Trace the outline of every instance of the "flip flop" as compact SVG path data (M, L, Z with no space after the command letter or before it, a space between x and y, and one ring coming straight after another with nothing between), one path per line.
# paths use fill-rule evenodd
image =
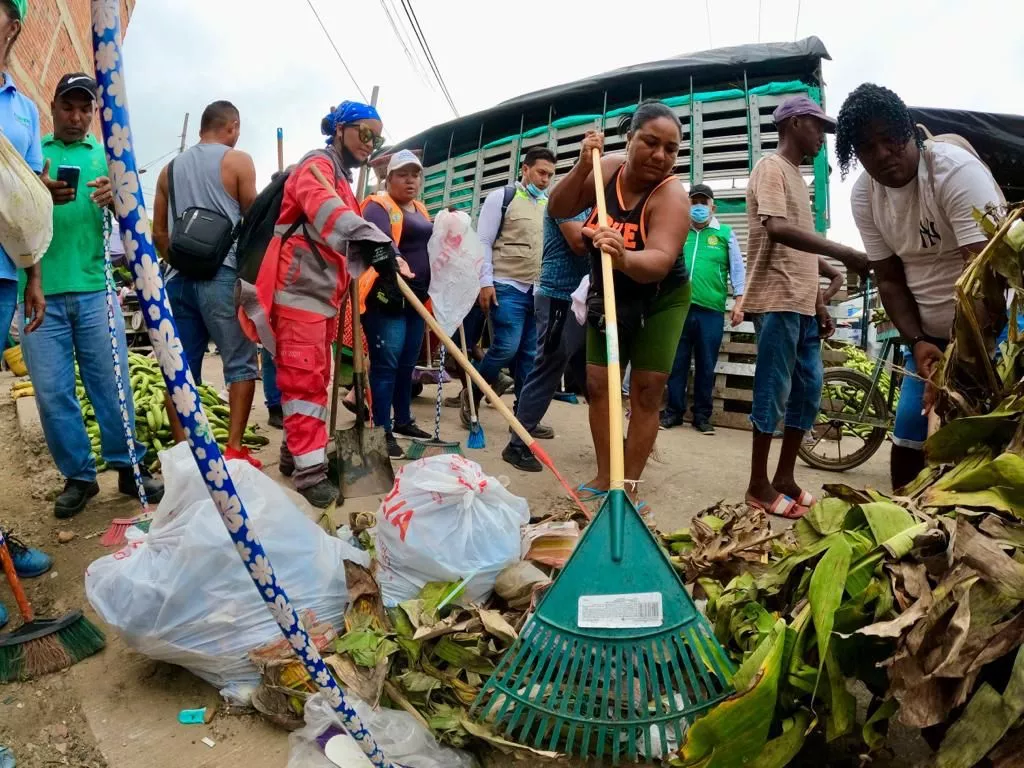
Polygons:
M588 502L603 499L607 496L608 491L605 491L592 488L582 483L576 487L575 491L581 502ZM586 494L585 497L580 494Z
M797 504L794 500L787 496L779 494L773 502L769 505L753 497L748 494L745 498L746 503L751 506L762 510L771 515L793 520L799 519L805 516L809 510L808 508Z
M809 509L817 503L817 499L813 495L806 491L802 490L799 497L795 501L796 505Z

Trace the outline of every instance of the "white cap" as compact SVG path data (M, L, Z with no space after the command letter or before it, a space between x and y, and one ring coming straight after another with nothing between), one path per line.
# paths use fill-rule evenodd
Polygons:
M395 170L412 165L422 169L423 165L419 158L412 151L403 149L395 153L388 162L386 175L390 175Z

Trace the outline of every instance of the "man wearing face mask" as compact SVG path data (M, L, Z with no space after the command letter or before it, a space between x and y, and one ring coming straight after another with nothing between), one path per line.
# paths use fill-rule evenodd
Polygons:
M326 450L327 445L328 391L332 368L331 346L337 335L339 312L349 284L350 268L358 275L369 264L384 278L393 278L399 267L407 278L413 277L395 253L390 236L362 218L352 187L351 169L365 163L372 152L383 144L382 123L375 107L346 100L320 122L328 147L307 153L286 180L275 235L263 259L254 292L241 287L240 314L247 336L260 342L274 356L282 399L285 439L281 446L280 470L312 505L323 509L341 497L338 487L328 478ZM311 171L315 167L334 189L325 189Z
M494 335L490 347L477 368L489 384L496 385L502 368L509 367L514 376L514 389L517 400L534 365L537 334L534 312L534 285L539 279L543 248L543 217L547 202L546 190L555 175L555 156L548 148L540 146L527 150L522 164L520 180L506 200L506 189L493 190L486 198L479 215L478 232L483 248L478 305L485 315L490 314ZM464 426L470 423L469 395L467 390L462 397L462 419ZM555 434L549 426L538 424L532 434L538 438L552 438ZM483 393L473 389L478 404Z
M689 195L691 203L691 227L682 253L693 285L691 305L676 353L674 364L667 386L668 394L667 406L661 413L660 425L664 430L682 424L686 408L687 387L691 356L694 362L693 425L701 434L714 435L714 429L710 422L713 404L712 395L715 367L723 333L727 294L727 276L731 281L736 300L731 316L732 325L738 325L743 319L741 298L744 291L745 271L742 253L734 232L713 215L714 191L704 183L691 187Z

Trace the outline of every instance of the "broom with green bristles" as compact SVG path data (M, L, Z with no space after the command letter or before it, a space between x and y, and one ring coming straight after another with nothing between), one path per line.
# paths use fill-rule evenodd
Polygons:
M0 634L0 683L30 680L46 674L64 669L100 651L105 645L105 639L101 631L77 610L56 619L36 619L32 608L21 586L2 531L0 531L0 561L17 603L24 622L16 631Z

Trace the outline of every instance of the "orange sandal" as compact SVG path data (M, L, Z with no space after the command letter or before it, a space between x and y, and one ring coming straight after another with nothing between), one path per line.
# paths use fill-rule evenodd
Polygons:
M745 498L746 503L755 508L760 509L771 515L793 520L797 520L805 516L809 508L798 504L792 499L787 496L779 494L771 504L767 505L760 500L748 495Z

